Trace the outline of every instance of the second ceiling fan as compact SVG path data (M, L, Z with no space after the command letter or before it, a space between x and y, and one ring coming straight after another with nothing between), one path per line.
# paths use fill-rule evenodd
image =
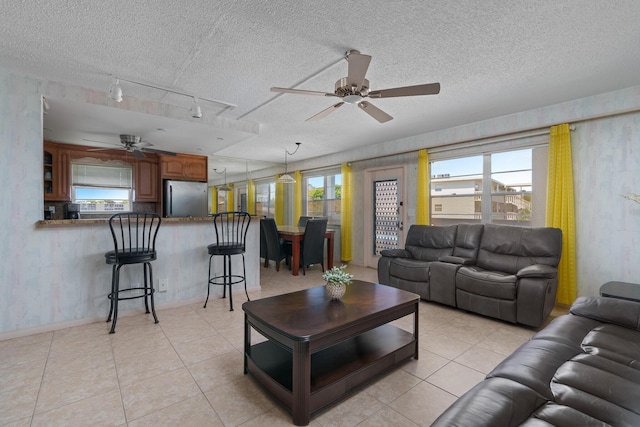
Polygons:
M356 50L351 50L346 53L346 58L348 62L348 76L336 81L334 93L274 87L270 88L272 92L333 97L341 98L341 101L307 119L306 121L317 121L334 111L346 103L355 104L361 109L379 122L384 123L394 118L364 99L366 98L384 98L427 95L432 95L440 93L440 83L434 83L369 91L369 82L365 77L372 56L362 54Z

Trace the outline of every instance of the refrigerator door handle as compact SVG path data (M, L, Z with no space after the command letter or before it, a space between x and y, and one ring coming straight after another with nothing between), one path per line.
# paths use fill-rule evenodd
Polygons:
M173 209L173 205L172 198L173 188L171 184L169 184L169 216L171 217L173 213L172 211Z

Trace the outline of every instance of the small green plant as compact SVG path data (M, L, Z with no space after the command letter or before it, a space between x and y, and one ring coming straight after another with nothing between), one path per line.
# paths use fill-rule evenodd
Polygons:
M640 204L640 194L631 193L628 195L621 195L621 197L634 202Z
M324 272L322 278L328 283L333 283L337 284L341 283L346 284L350 284L352 279L353 279L353 275L346 272L345 273L346 265L339 266L341 267L336 266Z

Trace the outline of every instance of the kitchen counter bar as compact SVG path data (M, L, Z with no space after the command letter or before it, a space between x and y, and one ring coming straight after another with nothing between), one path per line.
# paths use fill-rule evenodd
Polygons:
M41 220L36 222L36 228L44 228L62 226L76 226L100 224L108 224L109 218L83 218L81 219L46 220ZM162 218L162 225L171 224L186 224L193 223L212 222L214 217L208 216L206 217L182 217ZM252 221L258 219L258 216L252 216Z

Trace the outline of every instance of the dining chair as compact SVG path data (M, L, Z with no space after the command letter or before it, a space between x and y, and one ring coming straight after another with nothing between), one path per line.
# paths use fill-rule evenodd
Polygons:
M227 287L229 293L230 311L233 311L232 289L232 285L244 282L245 292L248 301L250 300L247 291L245 257L246 243L246 236L251 221L251 217L247 212L224 212L213 215L213 221L215 232L215 242L207 246L208 252L210 256L209 265L207 296L204 306L206 309L210 293L210 285L217 285L223 286L223 298L226 298ZM211 273L212 269L213 256L219 256L223 257L223 274L212 277ZM232 273L232 255L242 255L242 266L243 270L242 275Z
M276 271L279 271L281 261L287 258L288 256L285 243L279 236L275 219L271 218L260 219L261 231L265 237L266 249L265 265L268 266L268 261L275 261Z
M312 218L311 216L300 216L297 225L299 227L305 227L308 220Z
M124 300L144 298L146 313L150 313L149 302L155 323L159 322L155 312L153 279L151 262L157 259L157 253L155 245L156 239L161 222L161 217L155 213L143 212L128 212L113 214L108 221L115 249L105 253L106 263L112 266L111 292L107 295L110 302L110 309L107 322L112 321L110 333L114 334L118 315L118 302ZM120 289L120 270L124 265L143 264L144 287L139 286Z
M303 275L306 275L306 267L315 264L320 264L324 273L324 244L328 219L309 219L306 224L302 245L300 249L301 251L301 264L303 271Z

